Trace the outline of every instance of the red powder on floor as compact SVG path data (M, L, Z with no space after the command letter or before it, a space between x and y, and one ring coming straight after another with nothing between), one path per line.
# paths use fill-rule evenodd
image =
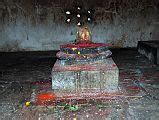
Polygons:
M42 103L50 101L54 101L56 99L56 95L53 93L41 93L37 95L37 101L38 103Z

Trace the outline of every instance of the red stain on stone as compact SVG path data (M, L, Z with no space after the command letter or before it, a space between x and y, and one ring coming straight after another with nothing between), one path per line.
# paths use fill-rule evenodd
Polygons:
M116 64L113 64L113 67L116 67Z

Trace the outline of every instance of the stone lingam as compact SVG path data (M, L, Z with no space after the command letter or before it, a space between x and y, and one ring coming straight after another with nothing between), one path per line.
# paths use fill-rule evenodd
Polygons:
M91 36L90 32L88 28L84 26L85 27L80 27L77 33L77 38L75 43L62 45L60 46L60 50L57 54L58 59L57 60L52 70L52 88L54 92L57 97L64 97L71 96L72 99L81 98L101 97L106 93L110 93L117 91L118 88L119 70L118 68L111 57L112 53L108 48L110 46L109 44L99 43L93 43L91 40Z

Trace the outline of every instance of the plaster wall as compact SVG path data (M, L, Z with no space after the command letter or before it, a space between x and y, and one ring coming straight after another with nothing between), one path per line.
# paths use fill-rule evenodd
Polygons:
M38 2L35 0L25 0L21 1L15 0L0 0L0 51L10 52L11 51L36 51L55 50L59 49L59 45L62 44L74 41L76 37L77 27L75 22L68 24L65 22L66 16L64 12L67 9L67 5L64 6L63 3L56 0L45 2ZM144 3L139 6L129 7L123 7L123 3L118 3L115 8L111 6L109 10L95 2L94 9L94 21L88 25L92 32L92 41L97 42L111 43L113 47L136 47L138 41L142 41L155 39L159 39L158 30L159 32L159 9L150 2ZM119 10L116 10L117 6ZM68 6L71 7L72 5L69 6L69 2Z

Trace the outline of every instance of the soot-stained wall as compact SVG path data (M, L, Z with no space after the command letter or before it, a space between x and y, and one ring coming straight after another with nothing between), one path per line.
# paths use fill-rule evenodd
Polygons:
M91 9L93 13L92 17L93 19L92 23L87 24L90 28L92 32L92 41L97 42L111 43L113 47L136 47L138 41L150 40L159 38L159 4L158 0L109 0L47 0L0 0L0 51L24 51L55 50L59 49L59 45L62 44L74 41L76 37L77 27L75 19L75 16L72 16L72 22L67 25L66 20L65 10L69 10L73 13L77 6L82 6L82 9L86 10Z

